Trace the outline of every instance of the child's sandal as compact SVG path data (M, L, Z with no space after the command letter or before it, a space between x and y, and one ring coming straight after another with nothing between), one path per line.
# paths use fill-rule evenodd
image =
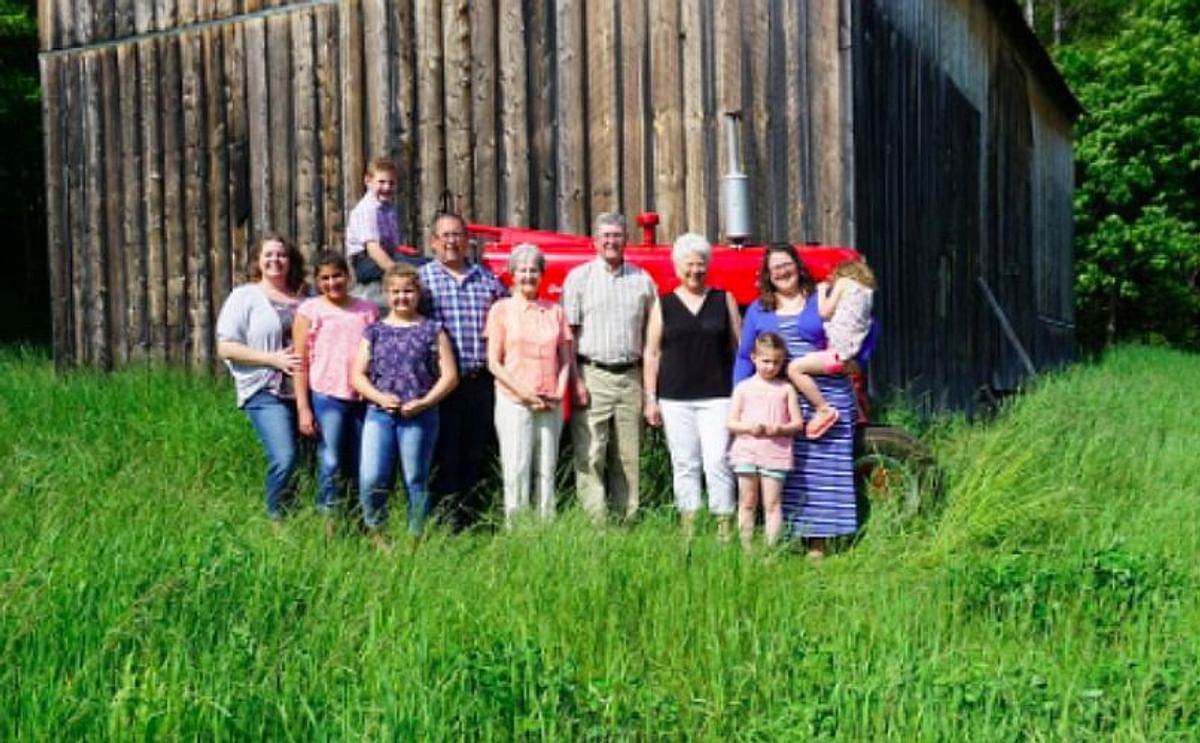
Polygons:
M807 439L819 439L839 420L839 411L831 406L827 406L816 411L805 427L805 434Z

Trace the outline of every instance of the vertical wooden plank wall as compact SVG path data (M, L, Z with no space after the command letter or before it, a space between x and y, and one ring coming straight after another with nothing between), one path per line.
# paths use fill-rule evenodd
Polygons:
M644 0L620 0L618 20L620 40L620 64L618 76L620 92L620 126L618 139L623 161L620 168L621 188L620 209L630 216L644 209L652 208L654 204L646 189L647 173L651 168L647 157L646 118L645 106L647 81L646 70L647 55L646 10Z
M586 8L585 24L587 31L585 36L587 73L587 151L589 158L590 207L592 214L619 210L621 151L619 144L619 50L617 42L617 28L616 4L589 2Z
M838 120L837 3L791 0L777 7L768 0L619 0L613 3L537 0L40 0L50 254L56 347L62 360L108 367L145 359L214 367L216 316L226 295L242 278L254 236L271 229L291 235L307 255L339 241L348 210L361 194L363 165L374 156L391 156L400 166L400 211L410 243L425 245L427 224L445 188L464 195L469 220L585 232L598 211L656 209L662 215L661 242L689 229L721 240L720 176L727 169L722 113L739 111L755 201L754 237L839 241L838 220L826 216L800 235L801 214L842 203L843 193L821 195L811 187L842 189ZM810 126L814 134L811 164L801 149ZM808 92L828 89L820 101L806 100Z
M557 162L555 195L557 215L556 223L561 231L573 233L587 232L585 192L586 172L585 150L588 125L585 115L585 94L586 82L585 69L582 0L558 0L555 18L556 30L554 56L558 74L554 120L557 133L556 150L548 155Z
M497 153L498 147L497 112L500 102L497 98L497 77L498 45L494 4L475 2L470 4L470 60L471 66L470 95L472 144L471 148L473 174L471 188L474 199L468 203L467 209L475 221L490 224L498 221Z
M680 10L677 2L657 2L652 4L650 23L651 33L650 51L652 124L653 138L653 190L656 210L660 213L660 226L665 240L671 240L683 231L686 216L685 205L686 201L684 172L686 166L681 115L683 102L680 62Z
M473 203L473 187L471 67L471 34L466 0L442 3L444 63L444 92L446 187L456 196L461 195L465 206Z
M501 158L498 172L500 183L498 190L500 221L506 224L530 225L529 150L527 63L525 52L526 20L522 15L522 0L499 0L499 14L498 44L500 76L497 89L498 98L501 108L499 121Z
M416 174L412 202L416 207L417 217L414 221L418 232L412 236L415 242L421 242L427 233L430 220L439 209L439 198L446 185L446 148L445 144L443 54L442 11L440 0L415 0L414 13L417 88L415 117L416 149L412 170Z

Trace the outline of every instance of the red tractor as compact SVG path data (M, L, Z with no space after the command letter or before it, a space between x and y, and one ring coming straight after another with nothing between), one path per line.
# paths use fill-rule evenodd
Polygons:
M858 433L856 470L866 507L885 499L904 514L912 514L919 508L923 492L933 484L934 462L929 449L909 432L895 427L870 424L864 374L855 364L851 370L858 404ZM567 271L594 258L597 253L590 237L527 229L470 224L467 228L481 262L511 286L507 260L513 247L524 242L537 246L545 255L546 269L540 293L546 298L558 301ZM757 282L764 246L713 245L708 283L731 293L743 308L758 297ZM656 243L654 235L659 216L645 212L635 220L644 232L640 243L629 242L624 257L648 272L662 293L671 291L679 284L671 259L671 245ZM849 247L795 245L814 280L822 281L837 264L861 255Z

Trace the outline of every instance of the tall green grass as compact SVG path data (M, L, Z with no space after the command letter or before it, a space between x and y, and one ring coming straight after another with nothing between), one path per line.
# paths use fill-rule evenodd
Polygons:
M262 454L226 382L152 368L114 374L56 373L43 358L14 351L0 353L0 740L416 739L1053 740L1191 741L1200 737L1200 561L1199 430L1193 419L1200 358L1159 350L1129 348L1047 379L986 425L945 422L932 433L946 483L941 508L916 522L871 524L856 546L817 565L792 556L748 559L706 535L684 545L666 506L632 529L593 529L571 512L549 527L455 537L436 532L418 543L399 536L395 553L384 556L349 532L326 544L308 509L276 532L261 515ZM660 456L650 458L657 489L667 483Z

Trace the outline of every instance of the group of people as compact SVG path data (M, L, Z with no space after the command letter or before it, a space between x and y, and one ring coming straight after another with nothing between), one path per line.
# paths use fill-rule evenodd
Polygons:
M620 213L599 214L592 229L596 256L567 274L560 304L538 298L546 258L535 245L516 245L508 258L512 294L487 268L469 259L465 221L457 214L439 213L431 223L432 261L403 248L393 202L397 170L389 160L374 160L364 176L365 195L349 215L345 252L327 251L316 257L312 283L318 294L308 297L303 256L281 234L267 234L252 247L248 282L231 292L218 318L218 352L234 375L238 406L246 412L267 454L266 509L271 519L281 519L295 501L299 436L316 438L318 457L317 510L332 517L347 511L345 493L356 491L364 525L382 543L397 466L403 478L409 531L419 533L435 504L453 528L470 526L490 505L478 486L498 443L505 523L511 525L532 511L544 520L554 516L557 451L568 407L579 503L595 521L632 519L639 507L639 456L644 424L663 426L672 463L674 499L689 533L706 494L721 537L731 537L735 511L742 540L749 546L761 500L768 544L785 530L806 540L812 555L823 554L827 540L857 529L852 465L854 398L842 366L856 354L869 318L873 279L860 261L833 283L815 285L792 246L773 243L765 252L758 299L743 318L732 295L707 285L711 245L697 234L676 239L671 256L681 284L661 298L649 274L625 259L626 223Z

